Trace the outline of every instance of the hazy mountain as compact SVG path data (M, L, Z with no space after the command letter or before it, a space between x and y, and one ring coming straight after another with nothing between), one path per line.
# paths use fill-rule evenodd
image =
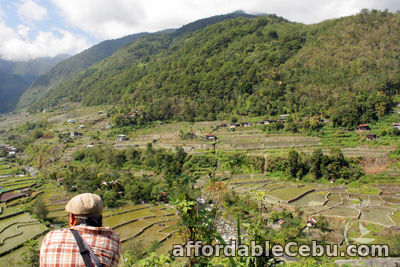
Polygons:
M21 95L25 92L29 85L41 75L47 72L59 62L69 57L68 55L61 55L51 58L49 57L36 59L27 61L11 61L0 59L0 70L1 74L0 79L0 113L12 111L16 106Z

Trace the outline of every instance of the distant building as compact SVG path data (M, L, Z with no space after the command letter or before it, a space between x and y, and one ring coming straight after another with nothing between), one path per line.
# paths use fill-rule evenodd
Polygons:
M226 123L222 123L218 125L217 124L217 128L223 128L227 127L227 124Z
M213 141L217 140L217 136L212 134L209 134L205 136L205 139L209 141Z
M282 121L284 121L291 115L287 114L282 114L281 116L280 114L280 120Z
M67 123L72 124L76 123L76 120L74 119L69 119L68 118Z
M360 124L358 128L358 129L363 131L370 130L371 130L371 129L368 124Z
M313 217L310 217L308 221L307 220L307 225L308 227L312 227L316 225L317 224L317 220Z
M84 129L86 127L83 125L79 125L78 124L77 129Z
M126 136L127 135L118 135L117 138L118 141L120 142L128 140Z
M232 131L235 131L236 130L236 126L234 125L232 125L228 128Z
M393 128L396 128L400 130L400 123L394 123L392 124Z
M366 139L371 141L372 140L377 140L380 138L375 134L367 134L366 137Z
M260 125L264 124L264 121L256 121L255 124Z
M82 133L76 131L72 131L70 134L70 138L81 136L82 136Z
M241 122L241 126L244 127L250 127L251 125L252 124L246 121L242 121L244 122Z

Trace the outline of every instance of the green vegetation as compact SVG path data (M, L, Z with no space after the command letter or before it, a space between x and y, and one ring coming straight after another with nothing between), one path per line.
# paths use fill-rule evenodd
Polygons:
M345 159L340 149L336 148L332 148L330 155L324 155L321 149L314 150L311 156L304 154L300 154L294 150L289 151L287 158L279 157L269 157L267 164L267 171L272 172L285 172L289 178L297 178L301 180L306 178L308 174L311 176L311 181L320 179L331 180L342 180L348 183L352 181L357 180L363 175L362 169L359 165L359 160L355 159Z
M187 120L212 120L223 114L242 113L257 115L270 115L286 113L308 116L321 115L331 118L333 125L354 128L358 123L375 121L389 112L393 105L392 97L400 88L395 69L386 67L398 64L397 53L398 35L391 33L399 27L400 15L384 11L364 11L354 16L332 20L309 26L289 22L273 15L254 18L239 18L227 20L179 37L169 34L148 35L121 49L106 60L93 65L80 74L62 84L35 103L36 109L59 103L63 100L80 101L87 105L112 104L120 103L129 108L141 108L147 121L170 119ZM296 123L294 123L289 129L296 132Z

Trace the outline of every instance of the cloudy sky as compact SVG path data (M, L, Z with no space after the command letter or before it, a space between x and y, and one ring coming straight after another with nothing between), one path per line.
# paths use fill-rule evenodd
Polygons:
M395 12L400 9L400 0L304 0L300 1L288 0L147 0L0 0L0 58L11 60L26 60L39 57L54 56L64 53L73 55L103 40L121 37L130 34L147 31L152 32L169 28L176 28L200 18L229 13L240 9L250 13L274 13L293 21L305 23L315 23L328 19L355 14L364 8L387 9L391 12Z

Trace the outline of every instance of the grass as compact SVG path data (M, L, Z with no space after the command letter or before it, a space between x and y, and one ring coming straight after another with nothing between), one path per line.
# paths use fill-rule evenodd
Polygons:
M316 187L312 186L304 186L302 187L291 187L279 188L266 193L267 194L280 199L283 200L289 201L314 188Z
M362 210L362 214L360 220L369 222L382 224L386 226L390 226L394 224L389 220L388 215L391 215L393 209L387 208L382 206L378 208L363 208Z

